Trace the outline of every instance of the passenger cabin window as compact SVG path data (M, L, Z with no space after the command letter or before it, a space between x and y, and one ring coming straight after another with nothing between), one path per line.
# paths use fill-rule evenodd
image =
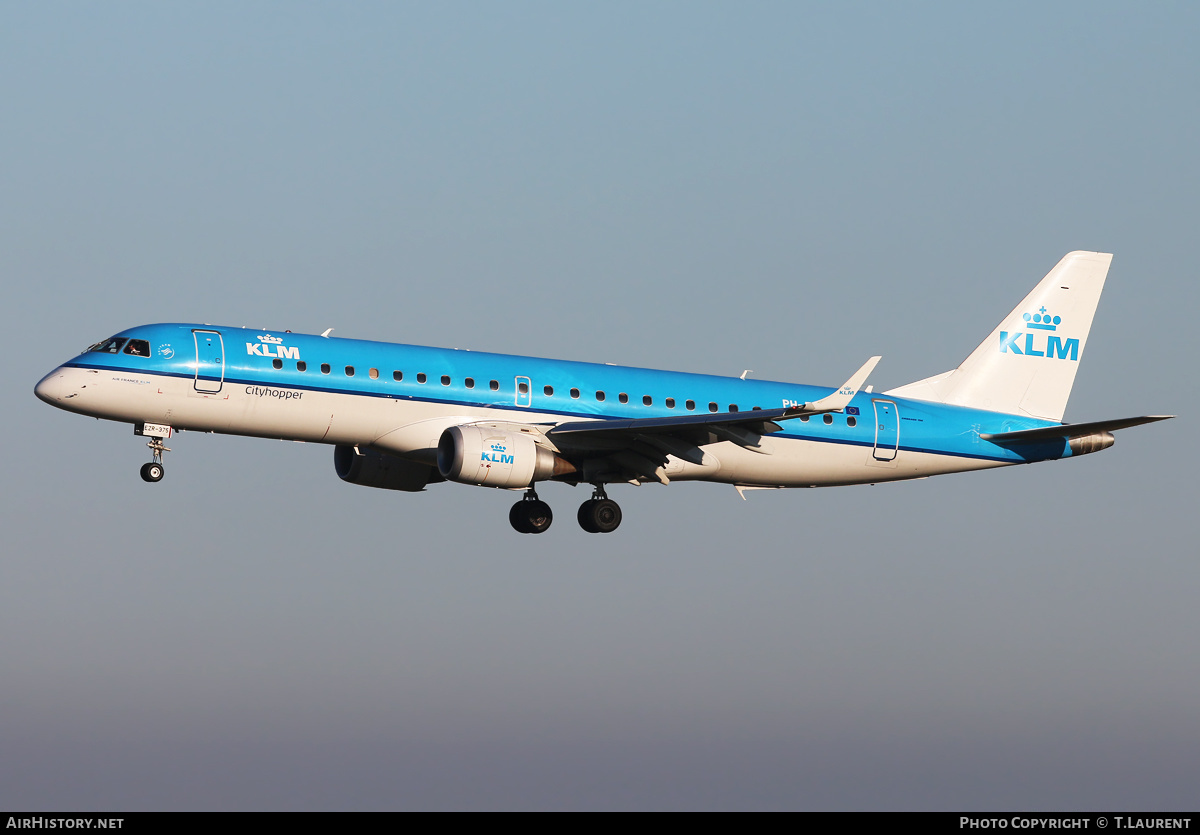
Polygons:
M489 384L490 390L495 391L499 391L499 384L497 380L491 380Z
M443 375L441 378L441 384L444 386L449 386L451 382L451 378L447 375Z
M123 353L134 356L145 357L150 357L150 348L147 340L131 339L125 348Z
M331 371L331 366L324 362L321 366L321 372L324 374L329 374Z
M674 409L676 404L674 398L666 398L665 403L666 407L670 409Z
M473 389L475 385L475 382L473 378L467 377L464 381L465 387L469 389Z
M307 366L305 361L297 361L296 366L297 370L301 372L306 371Z
M643 404L646 406L651 406L653 401L651 396L645 395L643 398Z
M714 402L710 402L708 405L710 413L714 413L718 411L718 404Z
M855 416L848 416L846 421L848 427L855 427L857 423Z
M353 366L345 366L345 373L347 377L353 377L355 373L355 370Z
M831 414L827 413L823 416L823 420L826 425L831 425L833 422L833 418Z
M426 373L417 373L417 382L421 384L425 383L427 379Z
M685 404L687 410L695 410L695 402L692 400L687 400Z
M521 394L527 394L529 391L529 384L526 382L520 382L518 385L518 389Z
M810 415L805 414L800 416L800 420L803 422L808 422L810 418Z
M596 397L597 401L605 401L605 393L602 391L596 391Z
M580 396L580 390L576 388L572 388L570 391L570 396L575 399L578 399Z
M403 380L403 372L399 370L395 370L393 373L393 379L398 382Z
M739 411L738 406L735 404L730 404L728 409L730 413L735 413Z
M125 344L127 340L126 338L110 338L110 339L97 343L90 348L88 352L92 352L117 354Z
M376 368L370 368L368 374L371 379L378 379L379 375L379 370Z
M283 364L281 359L277 358L272 360L272 365L274 369L278 370L282 369Z
M628 403L629 398L626 393L623 392L619 394L618 398L621 403L624 404Z
M547 396L553 396L554 390L552 386L548 385L544 387L544 394Z

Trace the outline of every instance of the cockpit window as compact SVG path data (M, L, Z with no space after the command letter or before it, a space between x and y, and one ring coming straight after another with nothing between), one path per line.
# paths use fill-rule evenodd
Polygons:
M150 357L150 351L148 340L132 339L124 349L125 354L142 357Z
M127 341L127 338L111 338L95 344L88 349L88 352L94 352L114 354L118 354Z

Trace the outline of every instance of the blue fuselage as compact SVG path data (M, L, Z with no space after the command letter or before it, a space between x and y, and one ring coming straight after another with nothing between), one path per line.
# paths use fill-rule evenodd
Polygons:
M387 443L396 429L445 415L468 419L544 425L568 421L730 413L793 406L829 395L830 388L786 383L228 327L186 324L159 324L130 328L112 339L126 341L115 353L89 350L66 363L39 385L39 395L61 408L122 421L164 423L183 429L371 446L428 460L428 438ZM1019 446L1002 446L980 439L980 433L1002 433L1052 425L1050 421L859 391L844 412L783 421L770 438L783 457L769 463L753 455L742 468L733 460L749 453L739 450L715 451L727 465L702 477L736 483L793 486L880 481L1070 456L1070 447L1062 438ZM68 369L89 375L61 385L90 381L92 392L50 393L48 381ZM836 466L823 459L813 471L806 468L804 457L813 457L814 446L844 448Z

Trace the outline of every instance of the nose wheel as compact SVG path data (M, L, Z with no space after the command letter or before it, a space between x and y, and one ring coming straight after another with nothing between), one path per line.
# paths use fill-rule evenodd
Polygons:
M590 533L608 533L616 530L622 519L622 514L618 504L607 497L602 485L597 485L594 490L592 498L580 505L577 515L577 520L581 528Z
M163 454L171 450L165 446L162 438L154 437L146 444L152 450L152 461L143 465L140 470L140 475L143 480L149 483L156 483L162 480L165 473L163 462Z
M525 493L523 499L512 506L509 513L509 521L513 528L520 533L537 534L545 532L550 526L553 520L553 514L549 505L538 498L536 492L531 489Z

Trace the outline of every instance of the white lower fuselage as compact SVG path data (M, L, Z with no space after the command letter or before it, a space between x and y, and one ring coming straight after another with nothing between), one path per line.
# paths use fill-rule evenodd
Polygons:
M198 391L192 378L117 370L63 366L48 375L38 388L39 396L66 410L122 422L166 424L178 430L209 432L367 448L434 465L439 436L450 426L486 421L552 426L565 420L560 412L541 412L534 408L484 408L398 397L381 397L227 381L214 393ZM703 446L699 464L670 455L665 470L670 481L699 480L763 487L811 487L881 482L1023 463L990 458L905 448L903 417L906 411L925 411L928 405L881 397L867 399L867 410L876 402L893 404L900 442L880 454L869 426L864 427L861 443L792 437L785 434L764 436L760 451L752 451L725 440ZM813 420L816 433L822 427Z

